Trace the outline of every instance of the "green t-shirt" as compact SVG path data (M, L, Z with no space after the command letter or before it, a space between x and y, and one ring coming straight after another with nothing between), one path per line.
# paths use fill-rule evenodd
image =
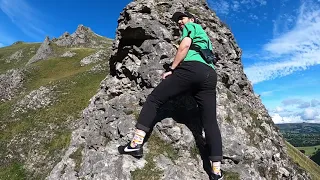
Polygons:
M212 50L212 45L210 40L203 28L202 29L201 25L192 22L188 22L190 23L185 24L183 29L182 31L182 35L180 39L181 42L185 37L189 37L192 39L192 43L190 48L184 60L185 61L198 61L208 65L213 68L214 68L214 65L212 63L208 64L201 56L198 50L197 52L194 47L196 45L202 49L206 49L208 46L209 45L209 49Z

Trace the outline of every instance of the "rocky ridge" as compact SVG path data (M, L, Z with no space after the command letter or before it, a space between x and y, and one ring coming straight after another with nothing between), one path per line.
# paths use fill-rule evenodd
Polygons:
M74 33L70 34L66 32L58 38L54 38L50 41L50 37L47 36L35 55L31 58L27 64L30 64L36 62L40 60L45 60L49 58L56 57L72 57L75 55L71 53L61 54L58 52L57 48L61 47L65 47L86 48L95 48L97 49L102 48L106 48L106 44L110 43L109 42L108 39L97 34L93 32L90 28L83 25L79 25Z
M192 0L187 2L182 0L166 1L153 0L147 1L137 0L127 5L118 19L118 26L113 46L113 52L109 61L110 73L101 83L100 91L90 99L90 104L83 112L82 126L73 132L70 146L62 159L48 175L47 179L121 179L177 179L208 179L206 172L209 166L203 142L201 127L196 104L193 99L186 95L169 102L162 107L155 121L156 125L150 138L145 146L146 154L143 158L138 160L129 156L122 156L117 153L117 146L124 144L132 138L136 118L147 96L160 81L160 75L164 70L163 66L172 61L176 51L174 46L179 36L179 28L169 20L173 13L178 10L182 11L187 10L197 16L200 22L212 40L215 52L219 60L216 67L218 75L217 96L217 107L218 119L222 135L224 158L222 168L239 179L310 179L309 175L290 160L286 152L284 141L258 96L255 95L252 87L243 70L243 66L241 62L241 50L237 44L231 32L219 19L204 1Z
M105 46L103 45L109 42L105 40L105 38L99 35L94 33L89 27L85 27L84 25L79 25L75 32L70 35L70 33L66 32L61 36L59 38L55 38L52 40L55 44L59 46L76 47L81 47L100 48L104 48Z

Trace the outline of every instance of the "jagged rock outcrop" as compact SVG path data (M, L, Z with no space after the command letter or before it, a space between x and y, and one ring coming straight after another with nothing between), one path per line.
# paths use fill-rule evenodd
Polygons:
M24 74L22 70L16 69L11 69L4 74L0 74L0 101L4 101L11 100L11 98L15 96L19 89L20 88L22 87L24 79Z
M109 62L110 68L110 73L101 84L100 91L91 99L91 103L83 112L83 118L81 127L73 133L71 143L65 155L48 176L47 179L106 179L110 180L146 179L154 178L175 180L188 179L208 179L206 172L209 165L204 146L197 107L194 100L187 94L165 104L161 109L155 121L156 125L145 147L145 156L138 160L132 157L119 155L117 151L117 146L124 144L132 138L136 118L147 96L160 81L160 76L164 69L165 63L171 62L176 52L174 45L179 37L179 28L169 19L176 10L187 10L196 15L213 42L216 54L219 59L216 70L218 74L217 97L217 108L218 118L223 140L223 148L224 158L222 167L226 171L235 173L241 179L310 179L309 175L294 164L289 158L286 152L284 141L260 99L255 95L252 87L243 70L243 66L241 62L241 50L238 46L231 32L209 8L205 1L193 0L186 1L180 0L153 0L147 1L137 0L129 4L124 10L118 20L118 26L113 47L113 52ZM200 155L196 150L196 144L199 149Z
M65 53L60 56L62 57L72 57L76 55L76 53L74 52L69 51L65 52Z
M110 42L110 40L95 33L88 27L82 26L84 25L79 25L75 32L71 35L67 32L66 32L61 36L58 38L53 38L52 40L47 36L35 55L28 61L27 65L36 62L40 60L45 60L49 58L56 57L73 57L75 54L69 51L68 51L63 54L59 54L59 47L64 48L96 48L98 49L103 48L107 48L107 47ZM54 50L54 46L59 46L55 48Z
M102 48L104 47L103 44L107 43L106 39L103 37L99 35L94 33L89 27L85 27L84 25L79 25L75 32L72 34L71 35L67 32L66 32L61 36L58 38L53 40L53 42L59 46L63 46L72 47L76 46L77 47L85 47L98 48Z
M40 60L44 60L51 56L52 54L53 56L53 50L51 46L50 45L51 42L49 37L47 36L44 41L41 45L37 51L37 53L29 60L27 64L30 64L36 62Z
M106 57L107 53L106 50L99 50L99 51L89 56L84 58L80 61L80 65L83 66L93 63L96 63L103 60L106 60L107 56Z

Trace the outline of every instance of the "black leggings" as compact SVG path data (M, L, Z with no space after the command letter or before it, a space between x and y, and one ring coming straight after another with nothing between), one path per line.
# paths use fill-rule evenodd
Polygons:
M203 63L194 61L187 61L181 63L175 70L172 75L167 76L151 93L144 104L135 127L148 133L157 114L157 110L166 102L170 99L187 92L192 91L199 107L202 121L206 137L206 141L210 149L210 161L222 161L222 143L220 131L217 121L216 114L216 93L217 75L215 70Z

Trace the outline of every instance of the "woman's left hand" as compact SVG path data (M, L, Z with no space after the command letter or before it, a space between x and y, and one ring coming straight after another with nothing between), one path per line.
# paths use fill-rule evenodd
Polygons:
M161 77L163 78L161 79L164 79L168 76L172 74L172 71L168 71L168 72L163 73Z

